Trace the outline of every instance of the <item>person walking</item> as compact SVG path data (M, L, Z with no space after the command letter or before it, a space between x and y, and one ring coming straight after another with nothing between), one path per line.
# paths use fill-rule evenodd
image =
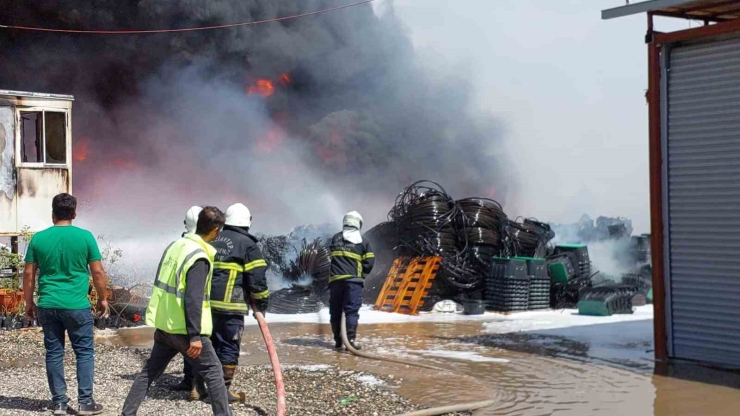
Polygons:
M210 301L213 261L216 251L209 243L217 238L224 224L224 215L218 208L206 206L199 214L195 234L188 234L174 242L166 249L160 262L146 316L147 325L155 327L154 342L150 357L136 377L123 406L122 416L134 416L147 394L152 382L161 376L169 363L178 353L184 353L196 376L202 378L208 387L213 413L217 416L231 416L222 368L209 337L213 331Z
M107 312L108 306L105 297L107 286L105 272L101 262L102 257L95 238L89 231L73 226L72 222L76 217L77 202L75 197L63 192L52 199L52 227L36 233L32 238L27 248L23 284L26 308L24 313L28 319L36 319L42 328L46 353L46 374L52 398L54 415L66 415L69 409L64 369L65 331L69 337L76 359L78 391L78 415L96 415L102 413L104 407L93 400L94 368L93 317L88 297L89 281L89 268L98 297L97 311ZM33 301L37 270L39 272L38 285L38 305Z
M193 391L194 387L193 381L194 377L192 368L185 357L183 353L183 378L180 383L172 387L172 390L179 391L185 391L189 392ZM195 234L197 226L198 216L202 209L200 206L191 206L186 212L184 222L185 230L180 237L183 237L188 234ZM189 400L198 400L200 397L196 390L195 396L191 393L188 397Z
M360 346L355 343L357 332L365 276L373 269L375 257L369 242L363 238L360 231L363 223L363 218L358 212L353 211L346 214L343 219L343 230L332 237L330 245L331 255L331 271L329 280L330 298L330 320L335 342L335 349L341 349L343 344L341 334L341 328L342 312L346 315L347 338L352 347L359 350Z
M252 223L252 215L245 205L238 203L227 207L224 230L212 245L217 251L214 266L215 270L213 276L211 305L213 310L214 331L211 339L223 369L224 377L230 403L239 402L239 397L230 390L236 372L240 353L241 336L244 329L244 319L249 310L247 303L251 298L258 312L266 313L269 301L269 293L266 280L267 264L257 243L258 239L248 232Z

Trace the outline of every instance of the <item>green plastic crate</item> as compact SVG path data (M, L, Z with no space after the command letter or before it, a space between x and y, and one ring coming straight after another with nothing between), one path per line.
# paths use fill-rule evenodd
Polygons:
M559 244L555 247L559 247L571 249L578 249L585 248L588 246L584 244Z
M557 283L568 283L568 273L565 264L558 262L549 264L549 272L552 282Z
M608 309L604 301L590 300L578 301L577 307L580 315L601 316L611 316L612 314Z

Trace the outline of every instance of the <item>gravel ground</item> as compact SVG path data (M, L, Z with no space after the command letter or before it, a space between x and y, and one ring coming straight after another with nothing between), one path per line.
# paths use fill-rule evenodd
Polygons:
M340 370L326 366L285 366L283 373L285 381L289 416L381 416L392 415L419 408L387 388L387 381L367 373ZM0 333L0 415L32 415L46 412L51 403L45 372L43 340L40 332L34 329ZM149 351L126 348L96 345L95 399L106 408L103 415L118 415L134 378L148 356ZM163 376L152 387L138 415L211 415L210 405L202 402L187 402L183 392L171 392L168 387L178 383L181 377L182 360L178 357L172 362ZM275 415L274 379L271 368L263 366L249 367L239 367L233 390L247 393L248 403L234 406L234 415ZM66 348L65 367L69 397L76 408L75 358L69 343Z

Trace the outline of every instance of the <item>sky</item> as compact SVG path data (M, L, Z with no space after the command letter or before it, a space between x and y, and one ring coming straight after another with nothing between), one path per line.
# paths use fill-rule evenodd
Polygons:
M502 124L505 157L515 160L517 186L510 187L505 210L510 216L522 215L558 223L575 222L585 213L591 216L622 216L632 219L635 233L649 232L648 115L645 94L647 86L647 51L644 41L647 20L644 14L601 21L601 10L624 5L624 0L396 0L375 5L377 13L390 6L407 25L418 53L422 54L427 64L439 66L442 73L455 68L474 78L478 86L475 104L486 110ZM687 21L663 22L664 27L687 28Z

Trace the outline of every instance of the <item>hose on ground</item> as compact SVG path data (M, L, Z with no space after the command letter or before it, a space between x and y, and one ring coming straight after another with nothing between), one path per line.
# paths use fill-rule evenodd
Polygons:
M342 314L341 331L341 335L343 343L347 350L355 355L366 358L376 360L398 363L399 364L415 366L436 371L446 371L443 369L421 363L408 362L401 360L385 357L375 355L360 351L354 348L349 342L346 330L346 318L344 313Z
M425 409L413 412L396 415L397 416L433 416L456 412L466 411L470 411L490 406L494 404L495 400L480 401L465 403L454 405ZM446 371L439 368L419 363L410 363L400 360L375 355L359 351L350 344L347 334L346 323L346 315L342 312L341 329L341 337L345 348L353 354L362 357L377 360L398 363L408 365L412 365L437 371Z
M273 340L263 314L256 309L250 298L250 303L255 317L258 322L259 327L263 336L272 366L275 377L276 392L277 400L277 416L285 416L287 407L285 392L284 382L282 374L281 367Z
M482 401L465 403L440 407L425 409L401 414L395 416L433 416L458 412L471 411L491 406L495 403L495 400L491 399Z

